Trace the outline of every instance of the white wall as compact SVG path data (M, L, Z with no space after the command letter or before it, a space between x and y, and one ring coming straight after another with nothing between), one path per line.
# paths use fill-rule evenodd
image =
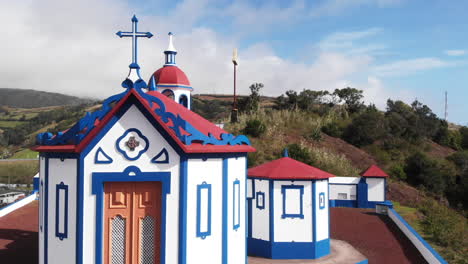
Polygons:
M75 248L76 246L76 197L77 159L65 159L63 160L55 158L49 159L48 188L48 263L51 264L57 263L57 264L66 262L70 260L75 260L76 256ZM55 229L56 221L55 217L56 213L56 185L62 182L68 186L68 236L62 240L55 236Z
M95 227L96 197L91 193L92 181L91 183L92 172L121 172L129 166L137 166L142 172L155 172L162 171L171 173L171 192L166 198L166 263L178 263L179 233L179 171L180 159L178 155L175 151L152 125L135 106L132 106L121 118L93 148L85 157L84 178L84 201L85 209L83 212L83 234L84 238L83 247L83 263L94 263L95 257ZM137 128L148 138L149 144L148 150L137 161L128 161L115 147L116 141L126 130L131 128ZM95 154L100 146L106 154L110 156L114 161L110 164L94 164ZM160 152L165 147L169 154L169 164L159 164L151 163L150 160Z
M366 182L368 185L368 201L384 201L385 199L385 179L383 178L366 178Z
M211 263L221 263L222 255L222 203L223 199L222 192L222 184L223 180L222 167L222 159L208 159L204 161L201 159L189 159L187 169L188 173L187 178L187 243L186 256L188 264ZM197 185L204 183L211 184L211 235L203 239L196 236L197 216ZM177 262L165 262L168 264Z
M351 184L347 185L343 185L333 184L329 183L330 189L330 199L333 200L339 200L337 199L344 200L357 200L355 199L351 199L351 195L357 196L356 193L357 185ZM338 198L338 194L341 193L346 193L347 197L347 199L344 199ZM329 179L334 179L332 178L331 178Z
M41 223L43 223L44 209L44 200L45 194L43 193L45 189L45 163L46 159L45 158L41 156L39 160L39 179L40 177L39 184L39 234L38 232L39 240L39 264L43 264L44 262L44 230L40 228ZM42 187L41 185L41 180L43 183Z
M313 242L313 234L312 225L313 221L312 216L312 181L274 181L273 200L274 198L274 242ZM303 201L303 210L304 218L282 218L283 210L283 196L281 192L282 185L293 185L300 186L304 186ZM297 205L295 200L286 198L286 207L293 207Z
M328 180L321 180L315 182L315 191L314 195L315 197L316 219L316 237L317 241L321 241L321 240L329 238L329 210L328 205L329 207L328 190ZM320 209L320 201L319 196L322 191L325 195L324 202L325 207L322 209Z
M269 241L269 208L270 208L269 201L269 181L267 180L255 179L255 192L264 192L265 194L264 200L265 204L265 208L261 210L256 207L257 202L256 199L256 194L254 194L254 199L252 199L252 238L264 240Z
M228 158L228 195L227 193L228 200L228 247L228 263L235 264L245 263L246 257L246 200L245 195L246 185L245 187L246 179L246 161L245 157L240 157L236 158ZM236 179L240 181L240 222L240 227L235 231L233 227L233 205L234 207L233 198L233 183Z
M331 177L333 178L329 178L329 183L332 184L358 184L361 178L362 177Z
M247 179L247 189L246 198L254 198L253 181L255 180L251 179Z

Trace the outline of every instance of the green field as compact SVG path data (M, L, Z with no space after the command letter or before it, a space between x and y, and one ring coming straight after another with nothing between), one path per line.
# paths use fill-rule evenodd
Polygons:
M0 120L0 128L12 128L22 124L26 122L22 121L10 121Z
M35 175L36 175L39 170L39 161L2 161L0 164L0 183L6 183L11 182L9 183L27 184L31 184Z
M38 158L38 152L30 150L31 149L24 149L15 153L10 159L33 159Z

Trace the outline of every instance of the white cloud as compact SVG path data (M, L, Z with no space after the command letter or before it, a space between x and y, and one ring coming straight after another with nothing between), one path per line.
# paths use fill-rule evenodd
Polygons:
M416 73L422 71L434 69L439 68L452 66L456 65L456 63L444 61L440 59L436 58L429 57L427 58L422 58L403 60L395 61L387 64L379 65L373 68L374 73L379 76L397 76L408 75Z
M449 56L462 56L467 54L468 52L465 50L461 50L457 49L459 50L445 50L444 53Z
M320 16L333 15L338 15L346 11L348 11L352 8L358 8L362 6L374 6L380 8L384 8L389 7L396 6L400 4L406 0L326 0L314 7L311 11L311 15L316 17Z

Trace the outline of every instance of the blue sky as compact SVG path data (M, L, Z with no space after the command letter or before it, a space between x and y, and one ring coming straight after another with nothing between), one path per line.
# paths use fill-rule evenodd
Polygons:
M436 114L443 117L444 91L449 93L449 121L468 125L468 106L466 106L468 74L468 21L465 17L468 9L468 1L376 0L262 1L200 0L166 1L87 0L71 2L48 0L43 1L15 1L0 10L0 21L5 26L0 31L9 41L0 43L0 50L5 51L0 66L0 87L28 88L103 98L119 91L119 83L126 75L130 55L129 42L113 36L116 31L130 29L130 17L135 13L140 19L139 30L154 32L155 38L140 41L140 64L145 79L163 64L162 52L167 45L167 32L174 31L179 65L187 74L197 93L229 93L232 88L230 56L234 47L239 48L239 85L241 92L246 93L251 82L265 83L264 94L277 96L287 90L318 89L330 90L350 86L364 90L367 102L371 102L384 109L387 98L398 99L410 102L416 98L431 107Z

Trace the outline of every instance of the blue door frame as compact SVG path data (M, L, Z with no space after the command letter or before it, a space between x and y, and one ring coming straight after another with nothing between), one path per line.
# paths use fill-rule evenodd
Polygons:
M139 168L135 166L129 166L122 172L100 172L92 173L92 194L96 196L96 226L95 249L95 264L103 264L103 253L104 223L103 219L104 191L104 182L142 182L159 181L162 185L162 199L161 214L162 218L161 225L161 244L160 253L161 259L160 263L165 264L166 224L166 197L170 192L171 181L170 180L171 172L141 172Z

